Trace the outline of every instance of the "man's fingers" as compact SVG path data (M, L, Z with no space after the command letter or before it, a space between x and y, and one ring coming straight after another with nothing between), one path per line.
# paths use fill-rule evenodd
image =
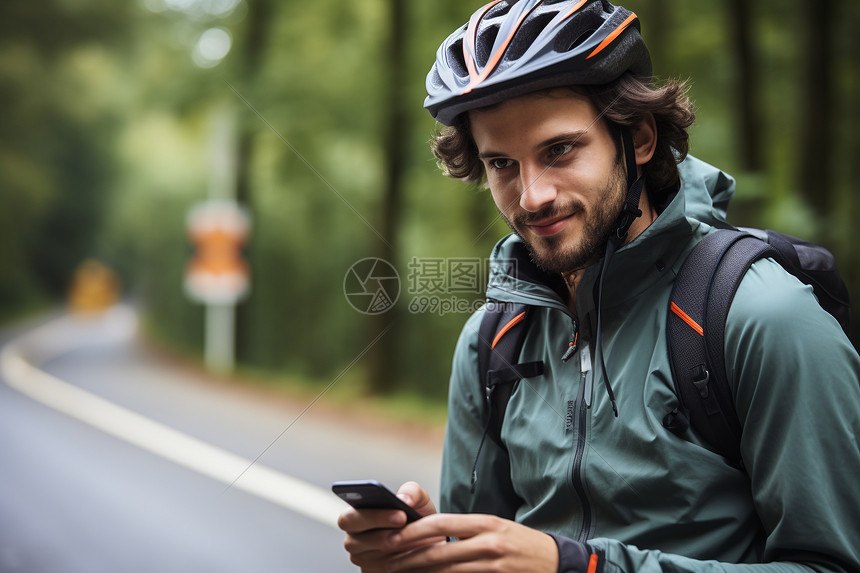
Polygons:
M402 545L399 541L399 535L397 530L385 529L379 529L356 534L348 534L345 539L344 546L350 556L352 563L362 568L363 571L369 571L386 570L385 565L395 558L397 554L403 552ZM416 541L409 550L419 549L433 543L437 543L446 539L435 538Z
M352 534L348 534L345 539L344 544L345 549L351 554L359 554L371 552L378 552L387 551L392 544L391 537L392 530L376 529L362 533Z
M507 556L508 548L503 538L497 534L493 528L484 525L496 525L486 516L448 516L440 515L438 519L434 519L418 532L419 536L441 530L450 531L450 535L460 538L457 542L447 543L444 538L434 537L421 537L408 541L416 546L410 545L410 549L391 563L391 571L431 570L436 571L477 572L488 571L488 563L498 563ZM415 535L415 529L406 535ZM433 544L426 543L432 539L436 539Z
M437 512L429 494L417 482L410 481L403 484L399 489L397 494L402 500L415 509L423 516L426 516Z
M496 570L515 571L554 572L559 567L555 541L547 534L495 516L481 515L438 514L424 518L392 534L392 541L399 541L402 554L393 561L391 571L426 571L465 572ZM442 534L458 538L457 542L445 543ZM428 545L429 540L437 540L432 545Z
M422 539L437 537L455 537L459 539L466 539L487 531L495 529L500 525L501 521L496 516L476 514L435 514L414 522L399 532L399 538L402 543L409 544Z
M350 508L338 517L338 527L347 533L344 546L350 556L350 560L367 572L387 571L386 564L403 552L421 548L433 543L444 541L446 537L423 537L415 539L405 545L400 534L407 521L405 511L388 509L358 509ZM414 508L424 517L437 512L427 492L415 482L408 482L400 488L398 495L404 502Z
M360 533L376 529L386 529L399 528L406 524L406 516L404 511L383 509L364 509L360 511L354 509L350 509L339 515L337 523L340 529L348 533Z
M486 552L468 542L456 542L452 543L438 542L404 554L400 557L390 562L389 571L397 572L398 571L437 570L465 572L487 572L487 563L484 559L493 559Z

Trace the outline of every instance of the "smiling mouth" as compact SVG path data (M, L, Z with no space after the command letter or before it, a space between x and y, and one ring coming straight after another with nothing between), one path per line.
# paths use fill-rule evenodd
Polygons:
M545 221L541 221L534 223L528 223L527 226L539 235L545 236L552 235L562 230L573 216L576 213L572 213L567 215L550 219Z

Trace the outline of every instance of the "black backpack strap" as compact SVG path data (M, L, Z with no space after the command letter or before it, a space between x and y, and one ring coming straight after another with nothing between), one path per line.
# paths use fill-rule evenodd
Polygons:
M741 425L738 419L725 371L724 344L725 321L734 295L741 280L753 262L764 257L779 257L779 253L771 246L748 234L733 230L720 230L704 238L692 251L676 277L671 295L667 324L669 356L676 393L681 405L663 419L663 425L681 437L691 425L713 451L722 455L735 466L742 467L740 452Z
M827 312L836 318L845 333L849 334L850 303L847 287L838 271L835 258L826 248L811 242L771 230L762 231L754 229L740 229L758 236L764 235L763 239L777 249L783 259L783 267L804 283L812 286L819 303Z
M522 348L532 307L521 303L506 303L489 300L484 308L484 314L479 328L478 353L478 379L481 385L480 390L484 400L483 418L484 432L476 454L471 477L471 489L474 494L478 477L477 470L481 452L487 435L506 452L506 448L501 437L501 429L508 402L520 379L541 375L544 366L542 361L519 364L516 363ZM494 476L498 487L505 483L513 496L517 496L508 476Z
M517 363L524 342L528 320L532 307L522 303L504 303L491 300L487 303L479 330L478 355L478 365L482 392L485 402L484 419L487 435L505 450L501 437L502 423L508 402L519 381L524 378L529 378L543 374L543 361Z

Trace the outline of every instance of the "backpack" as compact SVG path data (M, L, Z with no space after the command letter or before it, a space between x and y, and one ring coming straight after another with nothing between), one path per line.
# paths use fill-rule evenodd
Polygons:
M849 323L848 291L837 270L833 255L821 246L774 231L743 228L739 229L722 229L708 235L693 249L681 268L673 285L667 319L668 352L675 389L680 405L664 417L663 426L682 438L691 426L711 450L723 456L731 465L741 468L740 444L741 426L735 410L725 370L723 340L725 322L732 299L741 280L752 263L762 258L772 257L786 270L804 283L812 286L820 305L835 318L847 334ZM504 449L501 437L501 427L508 401L519 380L543 374L543 362L517 364L527 329L532 306L521 303L503 303L488 301L479 331L478 363L482 388L486 403L485 433Z

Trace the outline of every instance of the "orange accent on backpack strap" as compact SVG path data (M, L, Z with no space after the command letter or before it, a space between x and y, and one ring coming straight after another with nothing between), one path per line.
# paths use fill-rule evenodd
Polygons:
M670 306L670 310L679 317L694 330L700 335L704 336L703 328L697 323L688 315L682 310L678 307L676 303L672 302Z
M525 318L526 313L525 311L515 317L504 326L495 337L491 345L491 348L495 348L495 347L505 333Z

